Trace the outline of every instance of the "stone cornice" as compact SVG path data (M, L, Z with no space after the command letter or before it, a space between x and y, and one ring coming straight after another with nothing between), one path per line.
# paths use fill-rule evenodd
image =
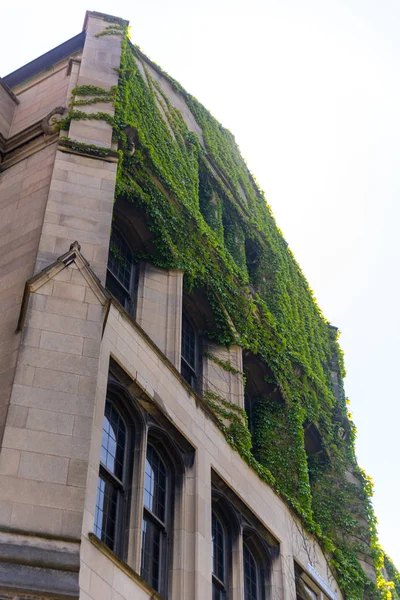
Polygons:
M3 80L0 76L0 85L14 102L15 102L16 105L19 105L20 103L18 99L11 89L8 86Z
M46 146L55 142L59 135L55 124L52 119L56 115L63 115L66 110L64 107L56 107L43 118L42 118L9 138L5 138L0 132L0 171L3 171Z

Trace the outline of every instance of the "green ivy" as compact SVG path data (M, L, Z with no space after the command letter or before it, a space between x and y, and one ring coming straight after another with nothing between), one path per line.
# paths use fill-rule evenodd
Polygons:
M71 120L97 120L104 121L113 126L114 124L114 117L107 113L102 112L92 113L86 113L86 112L74 109L70 109L64 118L57 123L58 130L68 130L70 126Z
M108 35L113 35L124 36L124 35L126 31L126 25L124 24L119 24L117 21L116 23L106 27L104 30L94 35L96 36L93 36L97 38Z
M153 64L186 103L202 133L202 142L187 126L182 114L170 101L159 82L151 76L148 58L124 36L114 121L114 127L122 152L117 175L116 196L126 198L145 212L157 252L149 255L145 248L139 258L150 260L158 267L184 270L186 290L203 289L213 312L215 324L204 333L221 345L239 344L263 360L281 393L283 403L275 403L266 396L257 401L256 429L251 437L245 414L225 399L207 391L204 399L214 412L227 441L301 518L309 531L316 536L329 557L341 588L347 599L390 598L390 585L383 580L380 570L383 555L377 540L375 519L371 502L372 484L357 466L354 449L355 429L348 414L343 388L335 398L330 370L335 363L341 382L345 374L342 353L337 340L337 333L324 318L311 290L275 221L262 191L249 171L232 134L216 121L206 109L174 80ZM310 422L320 434L324 459L307 455L303 428ZM366 578L358 559L362 554L376 561L377 584ZM132 156L124 129L127 125L135 128L140 146ZM349 468L357 480L357 485L348 481ZM229 362L220 361L223 368L230 370Z
M225 361L220 359L216 356L208 351L203 351L203 355L208 358L223 369L224 370L231 373L235 375L239 374L243 375L243 372L235 368L230 362L231 361Z
M119 158L120 156L119 152L110 148L84 143L61 135L60 140L62 145L72 150L93 156L97 157L102 158L110 157Z

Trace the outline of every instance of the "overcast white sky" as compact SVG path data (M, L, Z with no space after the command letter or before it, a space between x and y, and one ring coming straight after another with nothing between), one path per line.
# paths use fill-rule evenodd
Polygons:
M348 375L345 382L358 432L357 454L360 465L375 479L375 502L382 545L400 568L399 466L400 408L398 382L400 332L398 264L400 256L398 237L400 182L400 87L399 70L400 48L400 3L396 0L208 0L197 2L174 0L123 1L98 0L94 5L72 0L60 8L43 0L9 3L2 7L2 33L0 37L0 72L3 76L80 32L86 9L110 13L130 20L132 41L198 98L234 135L249 166L266 193L278 223L303 270L327 319L341 329Z

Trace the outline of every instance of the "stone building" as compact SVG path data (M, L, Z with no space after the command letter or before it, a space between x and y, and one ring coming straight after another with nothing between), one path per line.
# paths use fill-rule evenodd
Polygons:
M87 12L83 32L0 80L0 263L0 598L74 598L100 600L167 598L174 600L239 600L340 599L344 597L326 551L286 499L260 477L225 437L231 409L246 410L253 428L252 396L270 393L266 366L243 348L239 337L227 346L206 333L217 319L204 290L191 290L184 285L185 268L162 268L153 258L157 253L151 221L119 191L115 197L120 141L113 138L113 122L121 62L121 41L127 22L98 13ZM151 73L159 110L175 142L179 142L166 112L179 111L187 128L203 143L203 131L178 88L157 67L143 59L139 65L142 75ZM140 130L128 123L123 128L127 160L137 160L143 150ZM318 431L308 424L308 446L318 445ZM256 262L257 249L246 244L248 268ZM230 408L217 417L209 398ZM364 568L374 580L375 570L365 558ZM173 196L158 180L155 185L167 196ZM210 167L221 181L224 177L215 164ZM339 397L338 368L332 367ZM243 371L247 377L245 402Z

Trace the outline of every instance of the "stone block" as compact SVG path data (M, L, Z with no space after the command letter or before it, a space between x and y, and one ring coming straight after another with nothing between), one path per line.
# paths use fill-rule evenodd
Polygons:
M6 527L7 528L9 527L11 522L12 508L12 503L7 501L4 501L0 500L0 526Z
M73 538L80 539L82 530L82 511L62 511L61 530L61 535L69 538Z
M24 364L18 364L15 372L14 383L31 386L33 382L35 371L34 367Z
M92 321L101 322L103 318L104 307L101 305L96 305L92 304L88 306L87 320Z
M78 392L80 395L89 396L94 396L96 389L97 382L95 377L90 377L80 376L79 379Z
M72 394L15 384L13 388L13 393L11 398L10 411L12 406L20 408L30 407L39 408L46 410L51 410L64 413L91 417L93 412L92 399L76 394ZM26 409L26 419L28 410Z
M78 391L79 376L75 374L62 372L50 369L36 368L33 385L35 387L70 393L74 393Z
M55 281L53 289L53 296L69 299L77 301L83 302L85 297L85 290L84 286L79 285L74 285L70 283Z
M51 509L47 507L35 506L24 504L14 503L13 505L10 526L22 530L37 533L49 534L54 535L59 535L61 531L61 527L62 511L55 509Z
M9 475L13 476L17 474L20 462L20 458L21 454L18 450L3 448L0 452L0 474L5 475Z
M27 429L19 429L11 427L6 427L3 439L3 448L17 449L40 454L40 453L67 458L77 458L81 460L87 459L89 452L89 441L81 438Z
M29 317L28 325L35 328L71 335L76 335L99 340L101 336L101 328L99 324L94 322L76 318L66 317L60 319L58 315L36 311L32 311ZM86 289L82 286L75 286L84 290ZM97 298L95 303L98 303Z
M85 296L85 302L89 304L93 304L98 305L99 303L99 301L97 297L94 293L91 288L87 287L86 289Z
M23 344L26 346L35 347L39 347L40 343L41 331L36 329L33 329L29 327L25 327L22 338Z
M21 428L21 429L26 427L27 420L28 416L28 408L24 406L19 406L11 404L8 409L7 420L7 425L11 427Z
M72 435L74 423L74 416L62 413L51 411L42 410L34 408L28 408L28 416L26 426L27 429L31 429L39 431L44 431L52 433L58 433L64 435Z
M90 597L94 600L112 600L112 590L111 585L107 584L105 580L100 577L94 570L91 574L90 587ZM109 581L112 583L112 580Z
M81 561L79 575L79 583L80 587L85 593L89 594L91 569L87 566L85 562Z
M40 347L49 350L73 354L81 355L83 350L83 338L81 337L63 334L50 331L42 331L40 343Z
M85 338L84 341L83 351L83 355L86 356L96 358L99 356L100 350L100 341L87 338Z
M87 315L87 306L83 303L79 301L52 296L47 298L46 307L46 311L52 313L57 314L61 316L66 316L75 317L81 319L86 319ZM65 269L59 273L59 275L64 274L68 275L69 279L68 282L71 278L71 269Z
M86 439L90 439L91 437L92 426L93 422L92 418L80 416L75 416L74 421L73 436L80 437Z
M38 481L48 482L52 483L65 484L67 480L68 467L69 459L56 456L51 456L40 453L22 452L19 465L18 476L27 479L32 479Z
M68 472L67 483L69 486L73 486L85 488L86 487L87 473L88 465L87 461L78 460L74 459L70 459L69 463Z

